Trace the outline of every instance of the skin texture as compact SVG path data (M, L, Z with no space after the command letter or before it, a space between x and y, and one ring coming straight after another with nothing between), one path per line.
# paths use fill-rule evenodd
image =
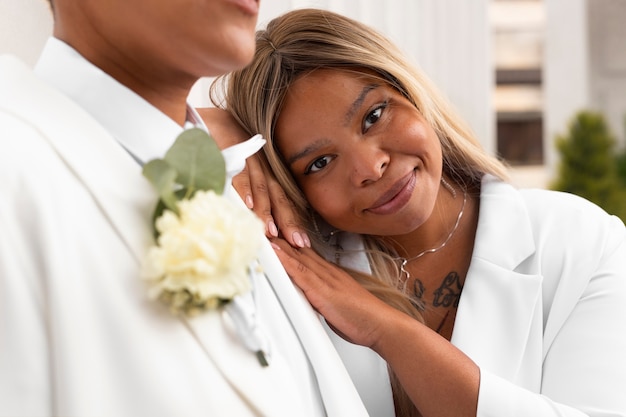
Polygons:
M257 17L258 3L252 2L248 8L241 7L238 0L109 0L105 2L98 0L54 0L55 25L53 34L76 49L90 61L154 105L180 124L185 122L186 99L190 89L197 79L203 76L214 76L242 67L252 58L254 51L254 34Z

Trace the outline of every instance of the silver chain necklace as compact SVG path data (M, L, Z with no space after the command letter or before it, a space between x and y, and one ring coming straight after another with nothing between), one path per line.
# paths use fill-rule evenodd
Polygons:
M397 259L401 261L400 271L402 273L398 279L405 284L410 278L410 274L405 268L407 264L427 254L436 252L445 247L457 230L463 216L467 200L467 193L464 189L464 194L462 206L456 220L456 222L444 241L439 246L425 250L410 258L399 257ZM442 182L447 189L456 197L456 192L442 177ZM406 277L402 279L404 275Z

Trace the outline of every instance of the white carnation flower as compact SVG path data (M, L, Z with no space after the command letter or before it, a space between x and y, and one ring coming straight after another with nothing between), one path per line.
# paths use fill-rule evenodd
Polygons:
M263 223L250 211L211 191L197 191L191 200L183 200L178 203L180 216L166 209L156 222L156 229L160 233L156 246L150 248L142 275L152 283L151 296L165 301L173 310L192 313L196 310L216 307L221 303L250 290L249 268L255 259L264 231Z

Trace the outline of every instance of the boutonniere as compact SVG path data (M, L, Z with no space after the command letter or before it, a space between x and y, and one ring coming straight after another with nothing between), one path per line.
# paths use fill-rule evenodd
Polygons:
M150 283L149 296L166 304L173 313L191 316L208 309L224 308L245 346L256 354L262 366L268 365L270 351L269 342L258 320L251 291L251 275L258 266L256 255L264 235L264 227L261 221L244 206L228 199L223 195L227 177L226 166L222 153L208 133L202 129L194 128L182 132L162 159L152 160L144 166L143 173L156 189L159 197L152 219L155 244L149 248L143 267L142 276ZM246 157L257 150L265 142L258 136L238 146L246 155L235 159L235 171L242 168Z
M163 158L150 161L143 167L143 174L157 190L159 197L153 217L155 244L149 249L142 276L150 282L150 297L164 302L176 314L194 315L204 310L217 308L251 289L249 270L252 266L264 234L262 222L250 211L223 196L226 179L226 166L221 152L207 132L199 128L187 129L179 136Z

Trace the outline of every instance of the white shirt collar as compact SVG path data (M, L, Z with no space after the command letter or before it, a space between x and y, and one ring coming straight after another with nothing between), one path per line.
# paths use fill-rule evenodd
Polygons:
M183 127L131 90L88 61L74 49L58 39L51 37L47 42L35 69L37 74L76 102L101 124L136 158L143 162L162 157L178 135L183 131ZM188 105L187 113L189 122L206 128L193 108Z
M51 37L47 42L35 69L36 74L72 99L95 119L140 163L145 163L153 159L162 158L178 136L183 130L194 126L208 130L193 106L187 105L187 121L183 127L128 88L88 61L74 49L58 39ZM229 189L231 178L244 168L246 158L258 151L266 141L258 135L248 141L231 147L223 151L227 170L227 189Z

